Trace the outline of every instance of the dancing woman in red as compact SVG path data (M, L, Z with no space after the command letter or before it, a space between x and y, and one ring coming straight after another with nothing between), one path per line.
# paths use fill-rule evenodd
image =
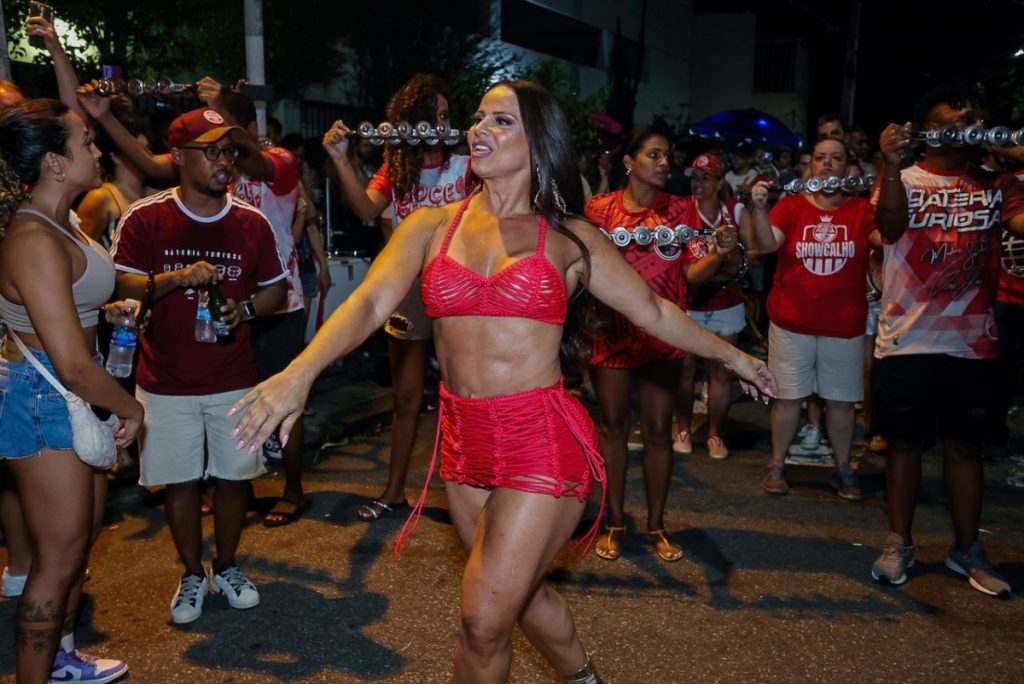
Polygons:
M643 468L646 486L648 536L658 556L667 563L682 559L682 550L668 539L665 531L664 513L672 472L672 415L680 380L682 351L664 342L643 327L632 324L630 312L615 312L610 306L598 304L595 316L600 323L589 362L590 375L600 404L603 451L608 471L607 503L608 511L607 529L596 546L596 554L610 561L620 557L622 537L625 531L624 505L628 439L632 424L630 386L635 376L638 385L641 431L644 443ZM634 134L626 144L624 162L628 179L626 189L590 198L586 206L586 216L611 236L625 230L630 238L620 249L624 258L654 292L684 309L688 282L696 285L709 279L721 266L723 255L736 246L736 232L721 228L716 235L717 246L699 259L683 244L660 245L657 240L638 238L642 230L653 232L660 226L677 227L689 212L690 200L661 192L668 178L670 148L665 136L651 128Z
M561 677L570 682L598 682L565 601L544 580L550 564L571 536L582 515L587 493L602 474L591 425L583 410L562 388L560 356L569 294L585 284L593 295L615 309L629 312L631 322L670 343L724 360L755 393L774 394L774 382L765 366L701 330L674 305L655 296L599 231L575 215L582 210L582 190L567 120L550 94L530 82L501 82L485 94L468 135L474 173L483 181L482 192L463 203L415 211L389 242L358 289L339 307L303 354L282 373L261 384L237 403L234 410L242 412L238 436L244 449L276 429L287 430L299 414L314 378L328 363L353 349L381 323L423 270L423 298L434 321L436 347L443 380L441 431L442 476L456 533L469 556L461 582L461 626L452 681L482 683L507 681L511 660L511 633L516 623ZM522 438L522 420L530 421L530 433L539 443Z

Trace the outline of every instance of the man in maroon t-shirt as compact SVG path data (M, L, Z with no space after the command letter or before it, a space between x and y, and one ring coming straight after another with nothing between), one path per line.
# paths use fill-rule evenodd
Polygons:
M202 564L199 481L211 476L215 484L215 527L216 551L211 578L215 592L225 593L232 608L251 608L259 603L258 592L234 563L249 498L249 481L264 472L261 452L236 453L234 431L237 419L227 415L232 404L257 382L256 367L250 336L250 319L274 313L283 302L287 291L285 267L277 251L272 228L263 214L227 193L232 164L238 153L229 134L233 129L214 110L202 109L186 113L174 121L169 130L173 161L179 168L181 185L136 202L124 213L112 248L121 296L140 298L151 276L154 284L150 331L142 339L136 394L148 411L143 433L140 480L143 485L166 485L165 510L169 527L185 569L171 606L171 620L180 624L198 619L209 582ZM203 286L216 282L226 301L219 314L232 333L229 339L210 344L198 332L210 318Z

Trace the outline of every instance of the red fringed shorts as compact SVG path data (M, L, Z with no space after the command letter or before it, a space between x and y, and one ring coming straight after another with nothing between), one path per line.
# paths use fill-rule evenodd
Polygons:
M596 483L605 481L605 468L593 422L581 402L565 390L562 379L554 386L529 390L521 393L481 399L460 397L452 394L441 383L438 432L434 455L423 492L399 539L399 543L415 529L439 450L441 457L440 473L442 480L484 488L506 488L558 497L569 495L585 502ZM588 548L596 532L601 516L599 512L595 526L580 543Z
M442 385L440 389L440 475L443 480L484 488L501 487L554 496L573 495L583 502L592 490L594 480L603 480L604 468L593 423L583 406L559 383L555 386L530 390L522 393L482 399L463 398L452 394Z

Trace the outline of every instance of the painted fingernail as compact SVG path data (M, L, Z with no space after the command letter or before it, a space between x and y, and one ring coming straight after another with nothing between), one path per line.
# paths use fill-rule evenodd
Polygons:
M236 445L236 451L241 450L245 443L245 441L243 440L239 440Z
M255 452L257 448L256 445L252 445L251 447L250 445L248 452L250 455L254 453Z
M235 428L232 432L232 437L237 437L240 431L240 428Z

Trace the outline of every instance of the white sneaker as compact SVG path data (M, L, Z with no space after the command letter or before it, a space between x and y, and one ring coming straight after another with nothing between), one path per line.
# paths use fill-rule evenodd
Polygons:
M175 594L170 606L172 622L176 624L184 624L192 622L200 617L205 596L208 592L208 580L205 574L201 576L187 574L181 577L178 589Z
M7 598L19 597L23 593L28 575L15 575L10 573L8 567L4 567L0 581L0 596Z
M816 450L820 447L822 439L822 429L820 425L812 425L808 424L801 431L799 446L808 451L812 451Z
M228 600L230 606L237 609L246 609L254 607L259 604L260 600L258 592L254 584L248 580L236 565L232 564L212 575L214 593L224 593Z

